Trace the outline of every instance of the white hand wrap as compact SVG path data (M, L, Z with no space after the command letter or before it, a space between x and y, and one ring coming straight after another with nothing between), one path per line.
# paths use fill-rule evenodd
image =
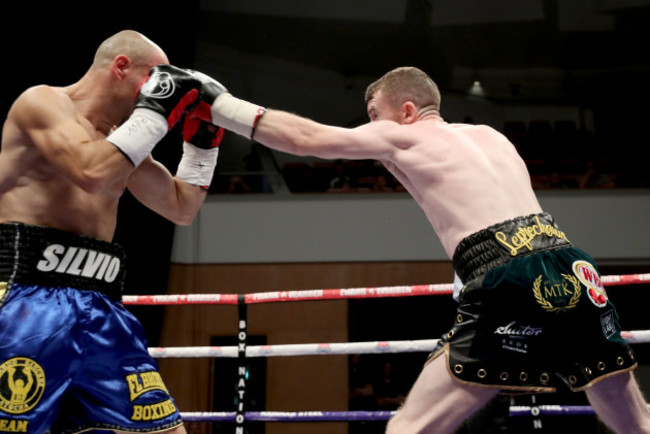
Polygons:
M192 185L196 185L206 190L208 189L211 183L217 162L219 148L217 147L206 149L199 148L189 143L183 142L183 154L177 169L176 178Z
M256 125L261 117L265 112L265 108L237 98L229 93L223 93L216 98L211 107L211 115L212 123L246 137L252 140L254 134Z
M108 136L106 140L113 144L130 159L136 168L151 152L155 146L168 132L168 125L164 116L152 110L141 108L136 108L133 113L124 123Z

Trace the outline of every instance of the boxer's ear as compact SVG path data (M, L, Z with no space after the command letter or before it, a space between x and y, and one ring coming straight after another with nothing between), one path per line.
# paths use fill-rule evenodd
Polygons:
M400 110L399 116L404 124L410 124L416 121L418 115L418 111L414 103L410 101L406 101L401 105Z
M125 55L118 55L113 61L111 71L117 80L123 80L126 75L126 71L130 65L131 61L129 57Z

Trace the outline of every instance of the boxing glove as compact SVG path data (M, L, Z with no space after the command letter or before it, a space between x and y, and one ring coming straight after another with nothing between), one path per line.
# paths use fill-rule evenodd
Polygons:
M192 115L194 111L193 109L186 117L183 126L183 130L182 132L184 141L202 149L208 149L217 148L220 144L224 135L224 129L215 125L210 122L204 121Z
M199 109L194 112L194 116L201 116L201 119L224 128L253 140L255 128L260 119L265 112L265 108L237 98L232 95L223 85L211 77L198 71L187 70L196 76L201 83L201 90L198 103Z
M171 65L159 65L151 69L148 79L141 86L137 94L135 107L149 109L159 113L164 116L170 129L181 119L187 107L194 103L198 97L203 84L196 76L183 69L178 68Z
M198 98L202 84L194 75L182 69L169 65L159 65L151 69L149 76L139 89L136 96L135 108L131 116L123 124L107 137L107 140L117 147L136 167L143 161L156 145L181 118L188 106L192 105Z
M224 129L202 120L198 118L196 113L189 112L186 116L183 125L183 154L176 173L177 178L189 184L196 185L205 190L209 189L217 163L218 151L218 147L222 140L224 133Z

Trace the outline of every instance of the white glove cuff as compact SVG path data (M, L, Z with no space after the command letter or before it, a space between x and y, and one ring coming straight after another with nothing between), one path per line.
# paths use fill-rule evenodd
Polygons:
M208 189L211 183L216 166L219 148L217 147L206 149L199 148L187 142L183 142L183 154L178 166L175 177L191 185L196 185L206 190Z
M155 146L168 132L168 125L164 116L150 109L136 108L133 113L124 123L108 136L106 140L110 142L129 158L132 163L136 167L149 155Z
M265 108L237 98L229 93L223 93L217 97L211 107L211 115L212 123L246 137L252 140L255 129L257 123L265 111Z

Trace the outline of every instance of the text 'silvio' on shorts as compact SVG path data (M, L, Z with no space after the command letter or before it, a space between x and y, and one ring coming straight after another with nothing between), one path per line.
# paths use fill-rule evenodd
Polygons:
M50 433L70 433L93 429L116 430L136 432L155 432L181 425L180 415L159 374L157 363L148 353L145 331L137 320L120 302L124 273L124 257L118 245L47 228L15 224L1 224L0 229L0 432Z
M635 369L636 363L633 352L620 333L619 319L615 307L608 298L593 259L583 251L574 247L557 227L549 213L518 218L488 228L468 237L460 243L453 260L456 271L465 284L460 296L456 322L429 357L429 361L444 353L448 354L449 373L460 381L497 388L510 392L550 392L566 385L573 391L585 390L599 380L618 373Z

